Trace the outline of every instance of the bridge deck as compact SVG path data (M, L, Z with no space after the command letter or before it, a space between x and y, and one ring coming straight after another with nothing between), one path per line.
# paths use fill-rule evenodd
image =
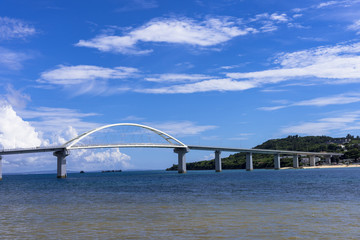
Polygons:
M4 155L19 154L31 153L44 152L54 152L63 150L66 148L59 146L55 147L40 147L32 148L14 149L7 149L0 151L0 155Z
M219 151L228 152L238 152L251 153L274 154L302 155L308 155L327 156L331 155L335 156L339 156L344 155L340 153L322 152L314 152L296 151L280 150L258 149L234 148L221 147L211 146L198 146L190 145L186 147L191 150ZM112 145L103 145L81 146L73 146L66 150L86 149L105 148L175 148L186 148L183 146L176 145L158 144L116 144ZM9 149L0 151L0 155L23 154L27 153L46 152L50 152L61 151L67 148L63 146L56 146L54 147L41 147L22 149Z
M238 152L253 153L272 154L276 154L303 155L313 155L322 156L335 155L339 156L344 154L339 153L323 152L313 152L297 151L279 150L259 149L255 149L235 148L220 147L206 146L193 146L189 145L188 148L191 150L205 150L216 151L214 150L229 152Z

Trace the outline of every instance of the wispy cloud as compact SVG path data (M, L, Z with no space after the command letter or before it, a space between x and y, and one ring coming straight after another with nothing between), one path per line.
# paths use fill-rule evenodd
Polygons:
M17 38L22 38L22 39L32 35L36 34L36 31L34 27L33 27L21 20L5 17L0 17L0 40L5 40Z
M316 8L322 8L334 5L345 2L343 1L326 1L328 2L323 2L317 5L316 4Z
M131 78L137 75L138 71L137 69L128 67L124 67L106 68L97 66L87 65L67 66L59 65L58 68L41 73L41 76L38 80L38 82L44 84L57 85L62 86L66 88L72 88L76 85L80 88L77 88L77 94L92 93L100 94L105 93L109 93L113 90L118 92L120 88L114 89L109 89L107 84L107 80L112 79L120 79Z
M24 93L20 90L14 89L15 88L11 85L7 85L6 88L6 93L4 96L5 101L9 103L10 105L16 109L22 109L26 107L27 103L31 100L30 96ZM0 95L0 99L2 98Z
M353 24L349 25L348 28L349 30L356 31L358 35L359 33L360 35L360 20L356 20Z
M213 77L200 74L159 74L150 77L146 77L145 79L146 81L164 83L168 83L191 82L203 80L208 79L214 78Z
M150 9L157 8L158 6L158 5L157 1L153 0L130 0L126 1L123 1L120 3L125 2L124 6L116 9L117 12L124 12L137 10Z
M313 122L306 122L291 126L282 127L281 132L284 134L294 134L317 135L326 135L330 134L335 135L339 135L339 133L343 134L344 132L355 129L360 129L360 114L359 110L354 112L349 112L338 114L342 117L332 117L319 119Z
M22 68L23 66L23 62L27 60L32 58L31 54L26 53L22 52L13 51L2 47L0 47L0 66L2 66L8 69L14 70L18 70Z
M99 126L99 124L91 122L84 121L84 118L91 117L99 114L93 113L82 113L74 109L62 108L39 107L34 109L24 109L18 110L19 115L31 122L34 127L40 131L45 132L52 132L55 130L65 130L71 127L77 129L77 131L86 131L94 128Z
M336 8L343 7L349 7L360 2L359 0L335 0L333 1L326 1L315 4L308 7L302 8L296 8L292 9L292 11L297 13L302 12L313 9L321 9L333 7L332 8L338 7Z
M260 84L280 82L300 78L313 77L321 79L327 83L339 83L360 82L360 67L360 43L356 43L352 44L341 44L331 47L323 47L291 53L286 53L278 55L274 63L281 65L279 68L255 72L239 73L228 73L227 76L234 79L244 79L251 80Z
M154 127L169 134L171 134L175 137L182 136L196 135L208 130L214 129L218 126L210 125L199 125L193 122L189 121L173 121L171 122L167 122L159 123L157 122L147 123L147 125Z
M286 105L275 106L269 107L261 107L257 109L267 111L272 111L284 108L298 106L311 106L322 107L330 105L342 105L360 102L360 94L358 93L346 93L342 94L339 94L331 96L321 97L308 100L305 100L290 104Z
M188 93L206 92L211 91L239 91L253 88L257 86L256 83L248 81L236 81L229 79L214 79L210 80L207 80L194 83L174 85L172 86L156 88L138 89L134 91L145 93L165 94Z

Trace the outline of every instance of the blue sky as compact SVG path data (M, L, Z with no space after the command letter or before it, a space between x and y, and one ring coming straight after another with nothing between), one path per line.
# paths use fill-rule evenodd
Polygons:
M145 124L169 133L186 144L251 148L269 139L296 135L324 135L339 137L347 134L360 135L359 85L360 81L360 1L337 0L333 1L234 1L230 0L204 1L113 0L93 1L2 0L0 4L0 129L0 144L2 148L11 148L58 145L85 131L107 124L125 122ZM74 170L97 170L111 168L136 169L162 169L176 162L176 156L171 150L127 149L108 149L99 151L73 151L69 157L68 168ZM4 172L12 172L55 169L55 158L50 153L4 157ZM192 152L187 155L188 162L213 158L212 152Z

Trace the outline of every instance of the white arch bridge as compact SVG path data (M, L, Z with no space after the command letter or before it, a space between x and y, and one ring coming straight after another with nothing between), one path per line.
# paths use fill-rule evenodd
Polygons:
M246 170L251 171L253 168L252 153L274 154L274 169L280 169L280 165L281 155L289 155L293 156L293 167L298 169L299 165L298 156L309 156L309 161L311 166L315 166L315 156L324 156L329 163L331 156L342 155L338 153L290 151L284 150L254 149L234 148L186 145L177 139L166 133L157 129L144 125L132 123L118 123L103 126L84 133L72 139L61 146L49 147L24 148L20 149L5 149L0 152L0 181L2 178L2 156L6 155L45 152L53 152L53 155L57 157L57 178L66 178L66 158L72 150L83 149L114 148L172 148L178 155L178 173L186 173L186 163L185 154L191 150L215 151L215 168L216 172L222 172L221 161L221 152L225 152L246 153Z

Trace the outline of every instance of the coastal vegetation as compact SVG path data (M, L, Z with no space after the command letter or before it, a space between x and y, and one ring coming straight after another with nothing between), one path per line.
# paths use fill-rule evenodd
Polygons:
M345 153L341 158L332 158L333 163L338 163L345 160L348 161L357 162L360 158L360 136L355 137L349 134L343 138L334 138L326 136L311 136L301 137L297 135L279 139L271 139L253 148L262 149L287 150L294 151L319 152L332 152ZM246 169L246 153L235 153L237 154L232 154L225 158L222 158L222 169ZM253 154L253 168L274 168L274 163L273 156L268 154ZM215 168L215 164L214 160L205 160L196 162L189 163L185 164L188 170L211 170ZM281 160L281 167L292 167L292 156L288 157L284 156ZM177 170L178 166L176 164L165 170ZM300 158L300 166L304 165ZM320 159L320 164L321 164L324 159Z

